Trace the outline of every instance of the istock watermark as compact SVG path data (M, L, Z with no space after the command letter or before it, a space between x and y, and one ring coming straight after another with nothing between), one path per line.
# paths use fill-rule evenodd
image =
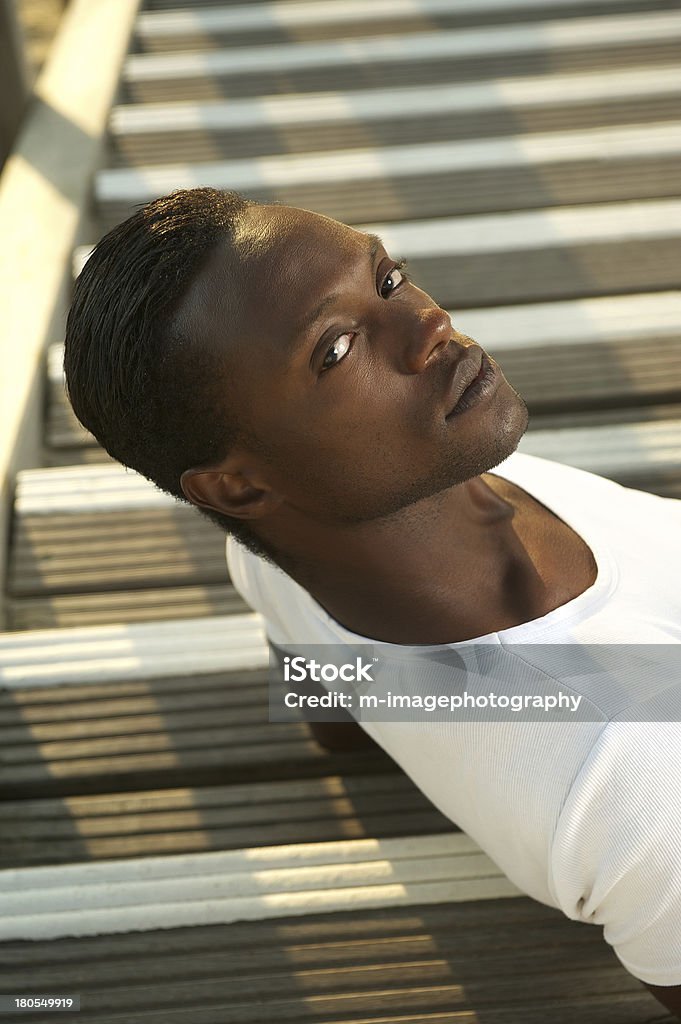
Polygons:
M308 660L303 656L290 657L285 655L283 662L284 681L289 682L304 682L308 680L328 682L334 682L340 679L345 682L371 682L375 681L370 671L375 667L372 661L364 664L361 657L357 657L353 663L345 663L338 665L328 661L318 662L313 659Z
M681 720L681 645L529 645L473 644L422 650L370 643L359 645L291 645L271 648L269 688L270 721L363 721L540 721L660 721L660 708L664 708L663 720ZM669 700L670 687L678 689L678 701Z

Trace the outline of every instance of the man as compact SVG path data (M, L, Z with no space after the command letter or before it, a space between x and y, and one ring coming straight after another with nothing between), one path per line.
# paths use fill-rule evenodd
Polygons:
M67 327L64 368L74 412L110 453L180 499L193 503L228 533L228 562L235 587L265 616L268 635L275 645L379 642L394 650L464 656L473 642L494 646L514 673L534 679L546 692L572 678L568 652L590 644L681 643L680 545L681 503L626 488L594 475L515 452L527 424L527 407L496 364L412 280L378 239L307 211L247 202L234 194L199 188L154 201L104 238L80 274ZM627 689L607 673L579 684L593 715L581 722L363 723L364 730L397 760L438 807L471 835L524 891L574 918L602 925L621 962L672 1011L681 1011L681 775L678 678ZM332 743L333 730L317 734Z

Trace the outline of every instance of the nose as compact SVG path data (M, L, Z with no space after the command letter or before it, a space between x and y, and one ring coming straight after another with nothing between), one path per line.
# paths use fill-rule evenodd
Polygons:
M418 373L422 372L440 350L444 348L452 340L453 330L450 318L446 311L437 306L429 306L417 311L414 320L410 325L405 342L404 355L405 372Z

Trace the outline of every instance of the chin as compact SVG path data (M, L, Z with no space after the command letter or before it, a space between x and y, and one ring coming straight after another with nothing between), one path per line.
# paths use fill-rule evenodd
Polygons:
M485 424L485 429L476 433L465 447L451 452L449 462L450 486L461 483L490 471L503 462L516 451L519 443L528 426L529 414L525 402L516 392L512 390L512 400L499 401Z
M491 455L496 460L487 468L490 469L499 464L515 452L522 437L527 430L529 419L529 412L526 404L522 398L514 392L517 401L503 409L499 419L498 428L493 441Z

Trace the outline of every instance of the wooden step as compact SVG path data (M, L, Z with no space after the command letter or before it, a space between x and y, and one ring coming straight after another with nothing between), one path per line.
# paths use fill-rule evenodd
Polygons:
M455 825L439 813L405 775L396 771L383 775L342 775L287 781L247 782L241 785L222 785L12 801L0 802L0 823L5 836L0 853L0 868L18 867L205 852L278 844L325 842L373 837L377 839L406 835L412 836L456 831ZM129 683L124 707L138 710L155 704L149 696L132 696ZM91 701L91 709L114 705L114 700ZM52 706L51 712L71 714L66 706ZM193 695L183 695L188 707ZM26 716L38 709L24 708ZM207 699L208 693L197 695L199 699Z
M72 684L115 682L133 677L138 680L162 678L184 673L189 677L221 672L229 675L229 686L240 688L264 682L264 676L241 677L243 673L263 673L267 667L269 656L262 617L253 611L245 614L200 618L189 622L172 620L123 626L79 627L71 629L0 633L0 685L4 690L22 692L28 688L46 688L46 695L33 695L46 701L64 699L63 687Z
M138 590L122 590L68 594L57 593L36 597L8 599L6 606L7 621L5 628L9 631L154 621L158 620L244 613L250 610L230 583L177 587L151 587Z
M448 0L377 0L369 6L360 0L306 0L280 0L280 2L189 7L179 10L143 12L138 16L134 41L137 49L144 51L169 51L179 49L212 48L227 44L234 46L258 43L317 40L327 37L348 38L388 32L396 33L452 27L459 28L588 15L673 9L670 0L600 0L512 0L459 0L455 4Z
M597 929L565 919L560 912L522 897L453 903L379 908L302 916L53 940L2 942L0 977L5 992L39 991L81 994L81 1006L105 1024L142 1017L152 1024L174 1024L189 1018L199 1024L269 1024L274 1020L310 1024L466 1024L475 1020L491 1024L570 1024L638 1024L666 1020L655 1000L619 963Z
M608 127L576 132L557 132L490 139L481 139L261 157L257 159L203 164L195 163L103 170L97 175L96 198L103 218L113 224L125 218L140 204L178 188L193 189L205 185L247 193L254 200L308 208L350 224L372 217L393 220L474 214L578 204L675 196L681 176L681 124L663 122L645 125Z
M3 914L0 923L0 940L57 938L136 931L211 923L218 924L322 912L511 897L522 895L468 836L456 834L248 848L226 851L6 870L0 873L0 882L11 890L2 896Z
M650 64L670 65L676 62L681 34L681 13L673 10L508 25L394 35L376 35L357 39L236 47L216 50L130 55L122 72L122 101L162 102L325 90L332 74L335 89L350 90L520 75L573 72Z
M552 301L651 291L665 291L678 288L677 266L681 263L681 198L667 198L547 208L525 211L374 223L357 225L359 230L380 234L389 253L408 259L413 279L443 307L452 309Z
M8 573L8 593L14 597L41 594L69 594L117 591L142 591L149 588L197 586L209 584L222 585L228 582L225 569L224 536L216 525L200 514L194 507L181 505L159 492L163 504L146 505L148 492L128 492L129 499L138 506L129 505L122 520L119 510L107 509L106 503L111 495L106 482L126 484L118 478L102 477L101 470L110 469L117 473L121 466L111 463L45 469L55 481L66 473L66 498L70 481L81 480L84 485L74 483L73 501L62 511L47 515L16 512ZM40 505L45 499L38 496L37 500Z
M677 267L681 262L681 199L669 199L545 209L541 210L362 225L361 230L380 234L388 252L406 256L415 282L445 308L559 300L617 293L669 290L678 287Z
M678 119L681 100L681 69L673 67L641 68L573 74L524 77L401 88L281 95L223 101L129 104L112 108L108 167L251 158L264 155L399 145L523 134L530 132L559 132L601 126L658 122Z
M185 786L204 786L397 771L393 761L378 748L346 755L326 753L312 738L308 726L301 720L279 724L268 721L268 651L260 616L253 613L200 619L0 634L0 789L2 801Z

